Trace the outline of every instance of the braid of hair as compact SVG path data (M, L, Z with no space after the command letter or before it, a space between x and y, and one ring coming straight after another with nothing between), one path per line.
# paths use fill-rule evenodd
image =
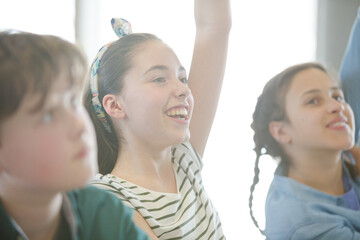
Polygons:
M264 231L261 229L260 228L258 223L253 214L252 205L253 207L253 193L255 189L256 184L259 182L259 176L260 172L259 165L259 160L261 155L260 151L256 151L256 158L254 170L254 175L253 182L250 188L249 204L250 214L252 220L254 224L259 230L262 235L264 235Z

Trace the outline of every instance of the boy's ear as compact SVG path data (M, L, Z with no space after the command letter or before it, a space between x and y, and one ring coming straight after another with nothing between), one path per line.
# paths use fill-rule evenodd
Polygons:
M285 123L282 121L273 121L269 123L269 131L272 136L275 140L281 144L286 144L291 143L291 138L290 136L286 130L286 123Z
M104 108L108 115L114 118L121 119L125 117L126 115L123 106L120 102L118 97L117 96L112 94L108 94L103 97L102 103Z

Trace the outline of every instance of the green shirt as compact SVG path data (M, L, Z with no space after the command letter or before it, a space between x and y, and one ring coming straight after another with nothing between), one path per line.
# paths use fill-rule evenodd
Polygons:
M66 236L73 240L95 240L120 239L145 240L149 239L146 234L135 225L132 219L133 213L131 209L123 205L121 200L109 193L95 187L90 186L85 188L69 192L64 195L62 210L62 221L57 232L57 237ZM28 239L20 227L6 212L0 202L0 239L16 240L23 239Z

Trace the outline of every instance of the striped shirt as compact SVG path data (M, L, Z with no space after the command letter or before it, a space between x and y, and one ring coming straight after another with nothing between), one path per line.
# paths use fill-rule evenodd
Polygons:
M190 240L203 239L225 239L218 214L211 202L203 187L201 175L202 161L190 143L186 143L172 147L172 161L177 183L178 193L165 193L153 191L141 187L132 183L109 174L105 175L97 174L92 184L110 191L123 200L125 205L127 205L140 213L159 239L186 239Z

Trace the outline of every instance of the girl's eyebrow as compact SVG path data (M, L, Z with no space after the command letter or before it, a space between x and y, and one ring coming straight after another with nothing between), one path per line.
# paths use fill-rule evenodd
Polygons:
M144 74L144 75L148 73L149 72L156 70L167 70L168 68L167 66L163 65L157 65L150 67Z
M342 88L337 86L335 86L330 88L332 89L330 90L335 91L342 91Z
M168 67L164 65L155 65L151 67L144 73L144 75L152 71L156 70L160 70L165 71L163 70L168 70ZM185 71L185 68L182 66L180 66L178 70L181 71Z
M303 96L310 94L322 92L318 89L312 89L310 90L309 90L303 93L302 96ZM329 89L332 91L342 91L342 89L340 87L334 86Z
M311 94L318 93L321 91L318 89L312 89L310 90L309 90L303 93L302 96L305 96Z

